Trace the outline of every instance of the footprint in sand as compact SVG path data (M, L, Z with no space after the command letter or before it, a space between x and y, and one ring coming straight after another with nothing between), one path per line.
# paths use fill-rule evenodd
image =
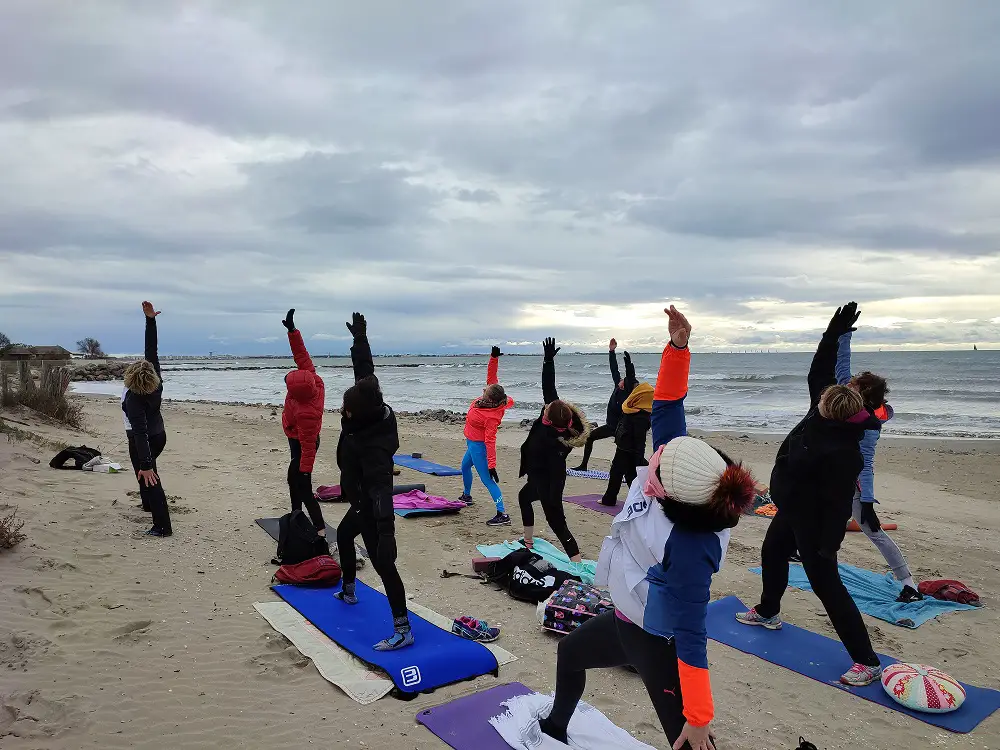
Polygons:
M114 639L121 642L138 642L149 636L149 629L153 622L152 620L137 620L109 631Z
M258 644L266 652L246 659L246 665L256 669L258 676L283 676L304 668L310 664L310 660L302 655L288 640L281 636L270 635L257 638Z
M26 671L28 664L37 657L45 655L54 644L47 639L33 634L18 633L11 631L0 631L0 667L5 669Z
M39 691L16 691L6 695L0 695L0 740L8 736L26 739L36 739L57 737L79 728L85 724L85 715L73 705L72 699L53 700L42 697Z

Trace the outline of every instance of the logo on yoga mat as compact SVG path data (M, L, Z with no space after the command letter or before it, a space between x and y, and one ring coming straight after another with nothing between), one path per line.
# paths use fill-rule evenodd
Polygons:
M419 667L415 666L412 666L401 669L401 675L402 683L404 687L411 687L421 682L421 676Z

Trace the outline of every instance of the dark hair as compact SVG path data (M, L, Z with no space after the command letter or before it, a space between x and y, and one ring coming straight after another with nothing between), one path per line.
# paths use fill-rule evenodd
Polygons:
M693 505L682 503L671 498L666 497L657 499L666 516L675 524L695 531L716 532L737 526L743 510L731 503L712 503L705 505ZM738 465L728 455L721 450L712 446L729 467ZM657 468L657 478L660 479L659 468Z
M364 420L377 418L381 416L384 405L383 397L378 380L375 376L371 375L361 379L345 391L344 398L344 409L350 413L352 419Z
M877 409L884 404L889 393L890 389L885 378L869 371L865 371L855 376L854 381L863 400L866 409L873 410Z
M557 428L566 428L570 427L574 417L574 413L571 407L564 401L557 399L548 404L546 410L549 421Z

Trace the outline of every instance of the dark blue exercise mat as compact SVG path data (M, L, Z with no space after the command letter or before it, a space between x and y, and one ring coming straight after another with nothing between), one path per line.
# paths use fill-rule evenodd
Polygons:
M396 465L415 470L419 472L436 476L456 476L461 474L460 470L428 461L422 458L418 459L411 456L398 454L394 456L394 462Z
M386 596L358 580L356 591L359 601L355 606L337 600L333 594L341 588L310 588L288 585L277 585L272 587L277 594L333 641L360 659L385 671L401 693L414 694L486 674L498 675L498 662L492 652L481 644L457 636L411 613L409 617L415 640L414 645L395 651L377 651L372 647L378 640L392 634L394 625Z
M411 517L416 517L438 515L445 515L458 513L461 509L457 508L427 509L419 508L395 508L394 513L398 516L406 518Z
M851 667L852 661L841 642L787 623L779 630L773 631L760 627L742 625L735 620L735 613L749 609L736 596L730 596L710 603L708 608L707 629L709 638L793 671L927 723L956 733L968 733L1000 707L1000 692L963 684L967 694L964 704L954 712L937 714L913 711L904 707L888 696L879 681L862 688L849 688L839 683L839 677ZM902 660L879 654L883 667Z

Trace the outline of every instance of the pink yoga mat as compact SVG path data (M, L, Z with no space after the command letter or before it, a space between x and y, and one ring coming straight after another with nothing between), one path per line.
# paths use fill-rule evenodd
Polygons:
M564 498L565 501L602 513L613 516L616 516L622 508L621 504L610 506L603 505L600 501L602 496L597 494L584 495Z

